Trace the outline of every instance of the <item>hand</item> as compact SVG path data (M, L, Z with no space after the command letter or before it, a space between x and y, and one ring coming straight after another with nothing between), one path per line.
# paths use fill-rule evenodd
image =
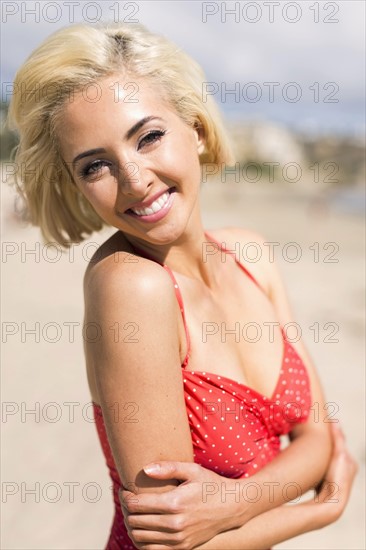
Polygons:
M324 479L318 488L318 494L316 498L316 502L322 504L321 509L318 508L326 525L335 521L341 516L345 508L349 498L353 482L358 469L357 463L351 455L346 447L344 434L339 426L335 423L332 423L331 427L333 439L333 453Z
M153 464L160 468L156 471L148 471L147 467L143 468L146 474L157 479L176 479L184 482L175 488L163 493L151 493L135 494L125 490L120 490L120 499L126 527L130 537L137 548L145 550L151 549L155 550L166 549L173 547L177 550L191 549L209 540L222 531L236 527L243 523L239 517L239 506L235 495L228 492L234 488L235 480L222 477L194 463L176 462L161 462ZM224 499L223 488L228 493Z

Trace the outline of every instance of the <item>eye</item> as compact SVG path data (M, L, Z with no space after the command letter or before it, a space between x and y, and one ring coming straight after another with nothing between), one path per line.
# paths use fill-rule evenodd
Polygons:
M164 130L153 130L146 134L139 142L138 146L138 150L142 148L142 147L146 147L156 142L160 141L161 138L165 135L166 131Z
M81 169L78 173L79 177L84 180L95 180L103 176L103 166L111 166L111 163L104 160L95 160ZM166 131L164 130L152 130L140 139L138 143L138 150L142 149L147 148L155 143L159 142L161 138L165 135Z
M101 177L102 173L102 166L111 164L106 161L102 160L96 160L82 168L78 173L79 177L83 179L97 179L97 177Z

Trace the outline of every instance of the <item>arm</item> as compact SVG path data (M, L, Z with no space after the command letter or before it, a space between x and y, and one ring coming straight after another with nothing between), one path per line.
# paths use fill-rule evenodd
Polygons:
M275 544L277 544L310 531L322 528L331 522L323 518L322 510L319 505L318 510L312 502L290 506L284 505L264 513L250 521L246 525L239 528L228 533L221 533L209 541L209 542L195 548L195 550L216 550L220 548L227 550L266 550Z
M250 521L245 525L228 533L222 533L212 539L207 543L199 546L194 550L215 550L220 547L226 550L264 550L273 545L310 531L322 528L336 521L341 517L349 498L353 481L358 469L357 464L346 448L344 435L337 425L333 423L332 427L333 441L333 453L325 479L315 499L296 505L284 505L264 513Z
M126 525L130 535L137 547L146 550L151 547L145 543L158 543L163 546L152 546L151 548L167 549L172 540L172 533L177 534L173 544L176 549L215 550L221 549L230 550L261 550L309 531L319 529L337 520L342 514L348 501L353 481L357 471L357 465L345 446L345 439L337 424L332 424L333 453L324 481L318 489L319 492L314 499L301 504L285 505L273 509L257 516L241 527L217 534L205 543L197 545L194 541L194 530L190 532L189 516L184 516L179 509L170 507L171 514L165 516L153 515L157 505L154 495L143 495L131 506L131 501L122 502ZM162 470L158 477L163 478L175 477L176 478L197 481L194 476L194 469L200 469L196 464L161 462ZM162 502L160 502L161 513L167 512ZM169 493L162 496L168 502ZM206 510L206 515L208 518L211 510ZM201 532L206 526L201 524ZM161 531L162 521L165 529ZM174 499L176 503L180 499Z
M175 480L153 480L143 472L142 467L148 461L174 459L193 462L193 451L184 398L179 349L179 331L176 299L169 275L158 265L141 258L138 262L124 261L125 253L119 253L119 257L111 256L92 266L84 281L85 309L85 323L97 323L101 336L95 343L91 337L88 343L88 356L92 358L95 379L109 441L119 475L123 485L136 492L140 490L162 492L177 485ZM131 402L136 410L134 417L138 422L122 421L126 417L124 405Z
M292 505L284 505L264 513L249 521L246 525L220 533L204 544L195 545L187 536L176 539L174 546L177 550L259 550L266 550L273 545L310 531L322 528L333 521L332 510L326 510L319 504L310 501L302 504ZM128 516L125 521L130 536L136 547L144 550L150 548L149 544L154 544L151 548L167 549L172 547L167 536L171 539L172 525L166 528L166 533L158 535L152 532L151 524L146 527L141 515L137 514Z

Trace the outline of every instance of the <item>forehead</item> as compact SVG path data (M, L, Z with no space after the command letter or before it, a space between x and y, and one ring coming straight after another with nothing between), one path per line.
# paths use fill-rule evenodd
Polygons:
M176 114L164 99L163 95L156 85L155 86L145 80L127 76L113 75L95 82L74 93L67 101L62 111L60 118L58 136L62 145L66 146L82 135L86 136L91 133L97 132L101 136L107 127L110 131L118 122L119 132L126 130L137 121L147 116L154 115L169 119Z

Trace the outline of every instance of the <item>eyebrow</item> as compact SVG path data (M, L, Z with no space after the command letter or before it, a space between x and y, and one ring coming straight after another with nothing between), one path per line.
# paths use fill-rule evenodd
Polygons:
M152 116L148 116L143 118L134 124L127 132L124 139L127 140L131 139L135 133L139 131L144 125L152 120L158 120L163 121L162 117ZM105 148L96 148L89 150L85 151L79 154L74 158L72 162L73 168L77 162L83 158L97 154L101 153L105 153Z

